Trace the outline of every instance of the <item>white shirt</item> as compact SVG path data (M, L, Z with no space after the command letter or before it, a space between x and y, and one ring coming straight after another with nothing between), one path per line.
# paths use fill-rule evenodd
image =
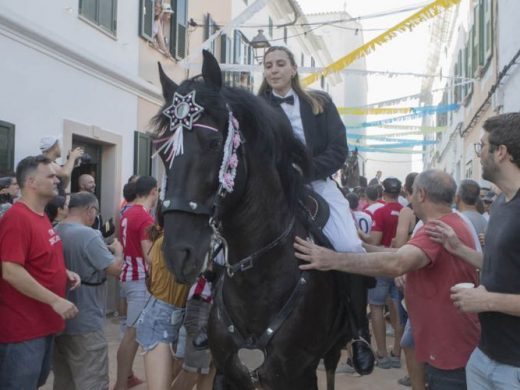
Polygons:
M291 124L294 133L297 138L305 145L306 143L303 125L301 118L300 109L300 104L298 95L291 89L290 89L286 96L281 96L272 91L273 95L280 98L284 98L290 96L294 96L294 105L286 103L281 103L280 106L283 110L288 118Z

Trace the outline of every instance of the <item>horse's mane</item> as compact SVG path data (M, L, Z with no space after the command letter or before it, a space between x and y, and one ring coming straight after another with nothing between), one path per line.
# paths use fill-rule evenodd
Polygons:
M305 178L310 176L310 158L305 147L294 135L292 130L286 120L263 99L241 88L223 87L219 90L210 84L204 82L200 75L183 82L177 89L177 93L184 94L196 90L196 102L204 107L204 113L212 118L220 129L224 129L224 136L227 135L228 112L226 104L230 107L239 124L240 129L246 141L245 146L248 158L260 162L266 166L272 165L277 169L286 199L289 207L292 211L296 210L297 201L302 192ZM169 119L161 113L171 103L167 102L157 115L152 120L153 127L158 131L169 125Z

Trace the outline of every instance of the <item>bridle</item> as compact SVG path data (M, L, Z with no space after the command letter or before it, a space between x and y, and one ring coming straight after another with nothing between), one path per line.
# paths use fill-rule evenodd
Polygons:
M221 209L226 196L233 192L238 163L243 164L243 169L247 178L247 165L243 148L239 158L237 151L245 141L239 129L239 125L228 104L226 104L228 111L228 132L224 147L224 155L219 174L219 186L210 207L192 200L177 196L163 198L162 211L163 215L173 212L182 212L197 215L208 215L212 234L208 259L214 259L218 253L214 248L222 248L225 268L229 277L233 277L236 273L245 271L254 267L254 261L286 240L293 229L295 221L294 216L287 228L277 237L257 251L233 264L229 264L228 249L228 244L222 233ZM171 159L169 168L172 169L172 162L177 153L174 149L174 143L183 138L178 133L183 131L183 126L178 126L170 137L157 138L153 143L165 143L156 151L155 156L164 148ZM202 128L219 133L219 128L195 122L190 124L189 131L194 127ZM166 195L167 179L163 183L162 194ZM172 149L168 152L169 145L165 147L168 142ZM194 101L195 94L191 94Z

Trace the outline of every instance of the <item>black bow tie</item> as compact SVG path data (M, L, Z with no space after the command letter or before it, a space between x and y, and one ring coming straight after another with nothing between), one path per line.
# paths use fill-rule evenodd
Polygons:
M288 103L286 104L294 105L294 95L291 95L283 98L273 95L272 94L271 98L273 102L279 105L283 103Z

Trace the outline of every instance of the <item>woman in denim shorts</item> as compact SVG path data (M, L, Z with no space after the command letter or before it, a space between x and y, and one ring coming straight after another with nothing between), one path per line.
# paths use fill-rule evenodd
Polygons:
M174 276L167 270L162 251L163 242L161 208L158 204L157 213L157 220L160 227L153 227L150 232L153 245L150 251L151 262L148 287L151 295L137 322L136 339L143 349L147 386L148 390L158 390L169 389L173 379L173 346L177 341L179 329L182 324L188 291L188 286L176 283Z

